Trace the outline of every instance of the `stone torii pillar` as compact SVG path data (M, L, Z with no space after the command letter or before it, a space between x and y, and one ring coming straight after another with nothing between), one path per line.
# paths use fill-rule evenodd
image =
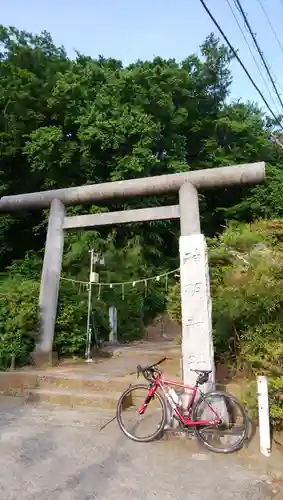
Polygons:
M239 184L256 184L262 182L265 176L265 166L263 162L251 164L192 171L186 173L163 175L154 177L112 182L17 195L5 196L0 199L0 213L9 213L21 210L36 210L50 207L49 217L39 301L40 333L36 347L38 363L51 360L56 319L57 305L63 250L64 230L71 230L133 222L180 218L181 231L180 242L180 268L182 311L182 358L184 383L189 384L195 382L195 375L191 372L191 368L212 369L212 374L209 385L214 386L214 361L212 337L210 289L205 237L201 234L199 214L198 190L227 187ZM163 194L171 192L179 192L179 205L69 217L65 216L65 206L86 203L98 203L104 200Z
M196 374L190 370L197 369L212 370L210 380L205 387L207 391L212 389L215 384L214 354L212 330L210 284L207 248L205 238L201 231L200 224L198 192L192 184L184 183L179 190L180 216L180 223L181 233L179 242L180 264L181 300L182 310L182 363L184 384L193 385L196 379Z
M49 215L44 257L42 270L39 303L39 313L40 335L36 347L36 351L35 361L38 366L42 366L46 364L52 364L53 352L53 340L56 322L57 308L60 280L63 253L64 239L64 235L63 228L65 216L65 206L59 199L54 198L51 202Z

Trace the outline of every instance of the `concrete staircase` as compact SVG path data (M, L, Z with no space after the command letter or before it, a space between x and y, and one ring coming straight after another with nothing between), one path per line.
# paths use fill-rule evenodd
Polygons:
M58 405L73 407L85 407L109 409L115 409L119 398L122 392L131 384L137 383L135 377L118 377L112 380L107 380L106 378L75 375L71 376L53 375L54 374L45 375L37 374L37 384L35 388L29 388L25 390L26 400L33 403L46 402Z
M158 344L158 347L150 343L141 343L130 346L124 346L108 347L102 358L95 359L92 363L78 362L67 360L52 368L43 371L35 370L28 368L24 370L0 373L0 394L18 396L24 396L28 404L49 403L69 407L82 407L100 409L115 409L119 398L122 392L132 385L138 382L145 382L142 376L138 381L136 375L136 368L137 364L145 365L154 363L164 356L170 358L161 367L168 378L179 378L180 358L180 350L178 346L170 344Z

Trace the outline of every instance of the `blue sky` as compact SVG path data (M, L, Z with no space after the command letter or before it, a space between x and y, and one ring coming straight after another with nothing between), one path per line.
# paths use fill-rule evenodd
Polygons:
M173 57L180 61L193 52L198 52L199 46L211 31L218 32L204 10L199 0L141 0L27 0L0 0L1 23L36 33L46 30L51 33L56 44L64 45L69 55L73 57L75 48L82 53L95 57L99 54L121 59L125 65L138 59L150 59L158 55L165 58ZM242 4L267 60L275 76L278 87L283 86L283 77L282 72L283 54L264 16L258 0L242 0ZM227 0L206 0L208 6L234 46L239 49L239 54L275 112L276 108L269 95L250 54L241 33L229 8ZM238 64L234 61L232 68L234 79L231 97L262 102ZM283 17L283 0L261 0L269 16L283 47L282 25ZM243 22L236 11L238 18L243 27ZM245 36L249 39L247 31Z

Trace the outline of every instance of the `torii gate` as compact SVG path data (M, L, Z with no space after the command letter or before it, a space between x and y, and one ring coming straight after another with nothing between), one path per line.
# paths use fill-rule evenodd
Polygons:
M199 211L198 190L232 186L238 184L254 184L262 182L265 177L265 162L263 162L193 171L183 173L90 185L1 197L0 202L0 213L8 213L23 210L37 210L50 207L40 290L39 308L40 331L35 350L35 359L38 366L52 361L53 340L55 328L58 296L64 240L64 231L115 224L180 218L181 237L179 242L182 315L182 359L184 383L189 384L194 382L195 375L190 371L191 368L208 369L213 371L209 385L214 385L214 355L212 335L210 287L207 253L205 238L201 233ZM156 195L179 191L179 205L139 209L69 217L65 215L65 206L92 202L96 204L100 201L119 198Z

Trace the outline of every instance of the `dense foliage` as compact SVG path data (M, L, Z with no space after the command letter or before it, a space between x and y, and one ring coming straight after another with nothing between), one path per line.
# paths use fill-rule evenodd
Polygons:
M33 347L35 338L38 330L37 319L37 313L39 286L34 280L18 278L19 279L7 279L2 282L0 286L0 299L1 303L0 312L0 369L6 369L12 365L16 361L20 364L25 362Z
M261 160L266 160L269 165L269 180L265 186L249 188L243 187L207 194L202 201L203 228L212 235L229 216L244 220L263 215L281 215L281 172L280 165L282 154L268 139L271 127L270 123L257 107L251 104L226 104L231 78L228 67L230 54L210 35L201 48L202 58L192 55L181 63L157 58L152 61L139 62L123 68L120 61L101 57L97 60L78 54L76 60L68 59L63 49L55 47L48 33L35 36L9 28L0 27L0 146L1 152L0 175L0 195L5 194L115 180ZM16 258L22 258L31 245L37 251L44 246L46 214L35 212L0 217L0 264L2 269ZM125 226L116 230L116 245L123 246L137 234L151 261L160 262L160 256L167 261L176 255L178 225L167 222L157 222L139 227ZM123 207L159 204L165 200L128 200L123 203ZM81 213L98 209L94 206L69 209ZM103 209L116 209L115 202Z
M283 177L282 170L283 150L269 140L274 125L254 103L228 102L231 75L229 70L230 54L211 34L201 47L201 57L190 55L180 63L158 57L151 61L139 61L124 68L119 60L100 58L96 59L80 54L71 61L62 47L56 47L47 32L39 36L0 26L0 195L76 185L111 181L263 160L267 163L267 181L259 187L243 186L202 194L201 199L202 228L210 239L214 312L215 342L218 357L263 372L282 364L281 301L282 280L280 274L281 253L273 248L275 234L266 232L261 222L251 230L241 224L260 219L280 218L283 214ZM22 364L32 347L37 329L36 304L45 236L47 211L0 215L0 301L0 362L2 368L8 367L12 357ZM125 281L155 275L178 266L178 224L168 221L118 227L111 231L104 229L99 232L70 234L66 239L63 272L65 277L86 281L88 274L88 250L92 248L105 255L105 265L99 269L101 281ZM163 283L152 283L145 294L142 288L122 290L104 288L99 297L96 287L93 300L96 322L102 337L108 334L107 305L116 304L119 310L119 336L125 340L142 336L145 323L166 307L166 290ZM56 336L56 349L63 355L83 352L85 347L86 291L66 281L61 285ZM161 198L131 199L119 204L112 202L100 207L94 205L69 208L69 214L142 207L175 202L174 195ZM169 295L169 305L173 315L179 315L178 289L174 288ZM249 254L249 266L226 250L226 246L235 251ZM239 221L220 236L227 220ZM263 241L268 249L254 246ZM280 386L280 372L274 383Z

